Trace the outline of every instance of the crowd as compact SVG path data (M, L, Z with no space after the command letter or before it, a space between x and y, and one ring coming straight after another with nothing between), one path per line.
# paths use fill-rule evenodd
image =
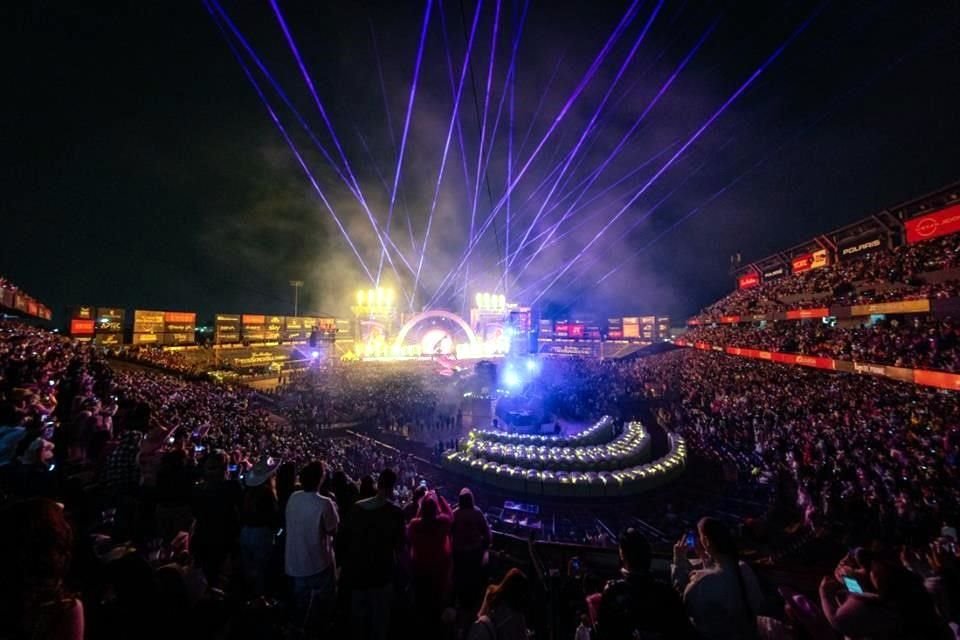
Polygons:
M956 297L960 292L960 281L953 279L942 282L926 282L924 274L957 268L960 264L960 236L952 235L915 244L905 245L864 255L856 259L839 261L821 268L762 282L757 286L735 291L705 308L697 318L704 320L715 320L722 316L763 314L793 309L836 305L843 306L909 299Z
M4 511L0 549L7 571L0 600L0 637L263 637L329 634L362 638L417 637L524 638L535 616L536 575L491 559L492 533L469 488L452 494L433 483L435 476L412 456L350 432L322 428L336 421L432 422L442 401L427 372L349 368L292 383L267 405L255 391L106 363L97 348L17 324L0 323L0 461ZM852 550L812 598L784 591L785 612L742 561L728 524L706 517L674 546L670 584L658 582L650 572L650 546L641 532L628 529L619 539L622 576L603 587L603 581L580 579L565 614L582 613L580 638L664 637L749 638L757 618L772 614L795 627L825 625L849 637L936 638L958 617L956 522L960 455L960 406L952 395L879 379L811 371L687 349L628 361L551 360L525 390L563 417L628 414L640 402L650 403L660 424L684 435L694 455L768 494L770 507L764 523L740 523L744 540L759 536L754 527L804 540L821 561L839 545ZM330 412L311 415L311 405Z
M684 339L694 342L701 341L712 345L731 346L826 357L841 360L890 365L901 367L960 372L960 335L953 319L918 315L906 316L893 316L868 324L843 327L816 321L789 321L767 322L762 325L724 325L696 327L685 333Z

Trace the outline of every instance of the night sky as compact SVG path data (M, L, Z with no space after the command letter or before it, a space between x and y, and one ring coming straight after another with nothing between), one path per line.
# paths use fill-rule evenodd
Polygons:
M732 252L752 260L960 179L960 2L911 1L758 2L642 1L575 101L563 108L632 4L615 1L558 2L502 0L489 96L486 90L497 1L483 3L414 305L425 306L466 251L474 193L478 228L504 193L509 160L511 175L534 157L510 198L512 252L556 184L531 238L557 223L573 202L580 202L533 260L544 236L518 254L510 270L509 295L522 304L536 299L546 313L665 314L682 319L733 288L727 267ZM0 271L62 316L65 305L80 304L199 311L203 320L215 312L292 312L291 279L305 280L302 310L344 314L355 289L370 282L230 50L236 47L374 276L381 251L367 215L217 13L202 2L138 1L91 8L75 2L6 3L0 12L5 87L1 121L3 164L0 204ZM381 229L386 222L427 3L420 1L278 2L362 194ZM412 290L476 3L472 0L436 0L431 7L389 236L412 266L382 267L385 285ZM221 0L222 7L335 162L340 157L268 1ZM479 239L469 261L468 294L497 287L506 239L505 206ZM700 45L587 192L577 190L598 169L702 37ZM783 52L666 168L671 158L785 41ZM459 312L463 295L447 288L432 302ZM508 83L508 69L521 21L514 74ZM478 154L489 160L477 187ZM478 149L486 104L485 149ZM622 207L647 184L632 206ZM464 285L462 269L452 283Z

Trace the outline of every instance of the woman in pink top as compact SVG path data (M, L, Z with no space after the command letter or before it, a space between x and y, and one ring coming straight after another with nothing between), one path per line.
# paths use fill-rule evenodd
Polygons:
M452 555L450 534L452 523L451 509L444 499L431 490L421 500L418 515L408 525L407 530L418 620L424 625L425 637L430 637L439 631L440 616L448 598L451 580Z

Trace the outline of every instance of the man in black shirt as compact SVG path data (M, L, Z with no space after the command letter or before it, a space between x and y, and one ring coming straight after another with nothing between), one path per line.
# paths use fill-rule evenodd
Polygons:
M683 640L691 637L690 627L679 595L667 584L654 580L649 574L651 555L649 543L640 531L630 528L622 533L619 540L619 548L622 567L622 578L608 582L603 592L597 617L596 636L599 640Z
M355 638L382 640L387 638L393 596L392 589L398 560L404 539L404 523L402 509L392 501L397 475L390 469L384 469L378 479L376 496L357 502L352 508L345 537L346 557L344 564L344 578L352 589L351 604L352 625Z

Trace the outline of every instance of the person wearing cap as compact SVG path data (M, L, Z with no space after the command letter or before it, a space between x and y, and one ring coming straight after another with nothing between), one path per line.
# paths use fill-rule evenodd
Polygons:
M248 591L252 597L261 597L266 595L267 580L275 537L282 524L282 520L276 486L276 473L281 461L270 458L263 458L243 477L245 487L241 504L240 519L242 527L240 534L240 551L241 567Z
M453 514L451 533L453 556L454 586L456 596L462 606L472 608L479 603L483 589L484 577L483 572L484 560L492 540L490 528L483 513L475 505L474 496L469 488L463 487L459 494L457 507Z

